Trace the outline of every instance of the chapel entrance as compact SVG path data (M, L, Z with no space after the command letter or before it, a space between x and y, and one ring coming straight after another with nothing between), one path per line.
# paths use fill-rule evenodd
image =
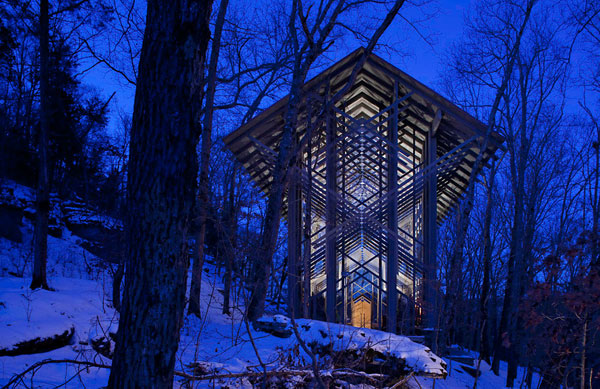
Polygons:
M361 296L353 301L352 306L351 325L355 327L371 328L372 304L370 300L365 296Z

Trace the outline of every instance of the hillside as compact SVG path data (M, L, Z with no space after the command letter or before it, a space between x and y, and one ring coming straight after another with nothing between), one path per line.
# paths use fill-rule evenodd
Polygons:
M266 370L279 372L270 381L274 386L291 387L311 381L311 357L304 351L302 343L308 344L318 356L322 378L341 387L352 387L353 383L368 387L369 378L362 376L359 360L365 361L363 369L370 373L375 368L382 372L401 371L409 378L404 385L408 387L464 388L473 386L473 377L456 362L441 359L430 352L427 348L404 337L378 331L308 320L297 320L299 341L288 318L278 315L262 320L262 329L268 329L277 335L248 327L242 319L243 301L233 301L236 307L231 315L222 314L222 285L217 267L208 262L202 284L202 320L188 315L182 330L176 366L176 382L184 388L189 382L184 375L204 376L202 380L194 381L192 387L211 387L216 384L226 387L250 387ZM59 215L56 223L58 227L49 239L49 281L53 291L31 291L28 287L30 279L32 226L29 218L24 216L18 229L21 234L20 243L0 236L0 384L18 388L33 382L34 387L100 387L106 384L109 371L103 366L110 366L110 355L114 346L110 336L116 331L118 314L113 308L111 298L112 279L110 263L88 251L90 243L70 229L74 222L62 223ZM13 203L25 210L31 200L31 190L12 183ZM506 378L493 376L486 364L482 363L479 387L501 387ZM82 363L49 363L38 367L34 364L46 360L70 360ZM87 222L100 225L105 218L92 217L88 211ZM66 206L57 202L57 213ZM78 231L84 231L81 217ZM19 378L17 374L33 369ZM228 376L217 379L209 377Z

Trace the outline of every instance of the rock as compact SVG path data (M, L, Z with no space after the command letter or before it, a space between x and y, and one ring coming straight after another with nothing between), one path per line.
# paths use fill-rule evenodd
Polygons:
M110 262L118 263L121 256L124 243L122 233L123 227L121 221L107 216L102 216L93 210L89 209L84 203L75 201L66 201L62 203L62 211L64 215L64 222L71 232L82 239L80 245L93 254Z
M107 358L112 359L113 353L115 348L116 334L111 332L109 332L107 337L103 335L96 336L90 339L90 343L93 349L103 356Z
M283 338L287 338L291 336L293 332L290 325L290 319L282 315L275 315L271 317L266 316L259 318L253 325L255 330L266 332L278 337Z
M22 243L22 235L20 229L23 217L27 218L33 223L35 219L35 191L31 188L23 186L11 181L5 181L0 186L0 235L16 242ZM48 223L48 230L49 234L55 237L61 237L64 224L62 221L62 213L60 209L60 200L54 193L50 197L50 205Z
M47 352L69 345L76 329L72 326L61 333L51 336L42 338L38 337L17 343L7 348L0 349L0 356L14 356L26 354L33 354Z
M14 206L9 204L0 204L0 237L3 237L14 242L21 243L23 240L23 236L20 228L22 224L23 213L23 209Z
M22 219L24 215L24 209L27 205L27 200L23 194L18 190L19 188L14 184L2 182L0 186L0 237L3 237L14 242L21 243L23 238L20 228L22 225Z

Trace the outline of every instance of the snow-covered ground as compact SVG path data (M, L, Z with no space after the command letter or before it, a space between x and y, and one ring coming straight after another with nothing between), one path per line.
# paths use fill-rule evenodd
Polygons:
M30 278L4 277L0 279L0 301L3 305L0 310L0 348L6 349L18 343L38 337L42 338L61 333L73 327L75 331L71 345L45 353L26 355L0 357L0 385L5 385L14 375L23 371L36 362L46 359L69 359L94 361L102 364L110 362L92 350L89 344L89 335L109 327L111 321L114 317L114 310L108 306L105 291L101 282L72 278L57 277L51 280L51 285L56 291L47 291L43 290L31 291L29 287ZM90 369L81 371L78 378L77 373L81 367L68 364L50 364L42 367L34 376L35 387L53 387L72 378L69 387L82 387L81 379L87 387L100 387L105 385L108 377L108 371L104 369ZM29 383L31 378L30 373L25 382Z
M0 300L4 305L0 311L0 346L5 347L31 337L49 335L74 325L75 333L73 344L47 353L10 357L0 357L0 384L4 386L13 375L22 371L36 362L46 359L72 359L93 361L110 365L110 361L94 352L89 345L89 337L107 330L115 320L115 314L108 299L109 290L102 282L72 278L57 277L52 279L52 286L56 291L28 291L29 280L13 277L2 277L0 281ZM214 281L216 277L209 275L204 280L202 290L203 320L192 317L187 318L183 329L176 370L191 373L189 364L194 361L202 361L206 370L214 370L220 373L240 373L260 368L261 361L270 368L278 367L285 356L298 350L302 359L309 360L297 346L294 336L283 339L262 332L250 330L256 351L238 311L231 316L221 314L222 302L221 285ZM356 346L367 341L364 335L374 344L393 350L411 362L413 366L418 363L427 364L419 369L437 369L439 365L428 360L423 346L410 342L405 338L370 330L298 320L299 332L305 341L324 339L323 332L337 340L339 348ZM80 367L67 364L55 364L42 367L34 376L35 387L54 387L75 376ZM435 388L473 388L473 376L460 369L459 364L448 360L447 369L449 374L445 380L435 379ZM85 369L64 387L101 387L107 383L108 370L100 368ZM502 374L497 378L483 362L478 383L481 388L503 388L506 366L502 364ZM434 379L417 377L408 383L413 387L434 388ZM251 386L248 381L239 380L234 382L238 387ZM211 382L198 383L199 388L213 386Z
M0 278L0 300L4 305L0 313L0 346L5 347L34 336L50 335L74 325L75 333L73 344L47 353L9 357L0 357L0 385L5 385L13 375L23 371L34 363L46 359L72 359L92 361L103 364L110 364L110 360L96 354L89 345L89 337L108 329L116 316L107 299L108 290L100 282L70 278L53 278L52 285L57 291L28 291L28 280L14 277ZM213 277L205 277L202 289L204 320L188 316L183 329L176 369L190 373L189 362L202 361L206 370L215 370L219 373L241 373L253 368L258 369L261 361L270 368L280 365L282 358L298 349L294 336L284 339L257 331L251 331L256 350L253 346L239 312L232 317L221 314L222 295ZM390 339L389 334L369 330L298 320L298 326L302 337L306 342L323 339L322 330L337 340L340 348L364 342L364 334L371 338L372 343L381 345ZM35 387L54 387L75 376L81 367L67 364L53 364L42 367L34 376ZM473 388L474 378L461 369L458 363L447 360L447 370L449 374L445 380L435 379L435 388ZM64 387L101 387L107 383L108 370L100 368L89 368L81 372ZM422 346L392 335L391 340L397 342L390 347L415 363L428 363ZM501 374L498 378L489 370L489 366L482 362L482 373L477 385L482 388L504 388L506 365L501 363ZM417 377L407 383L412 387L434 388L434 379ZM235 384L240 387L249 386L250 382L237 380ZM199 387L213 386L210 382L197 383ZM351 335L346 337L338 338L340 334ZM430 368L436 368L437 364L430 364ZM534 388L538 380L534 376ZM521 371L519 381L524 377ZM304 329L309 324L310 330Z
M90 361L100 365L110 365L110 360L98 354L90 345L90 338L116 330L117 315L111 304L111 278L102 261L81 247L80 239L65 228L61 238L49 237L49 284L55 291L31 291L29 287L30 279L32 226L26 220L22 230L24 236L23 243L14 243L0 237L0 350L9 350L18 343L38 337L43 338L75 329L70 345L45 353L0 357L0 386L6 385L15 375L24 371L37 362L48 359ZM222 315L223 287L215 267L208 263L202 285L201 295L202 319L187 316L182 331L176 367L176 371L194 374L194 362L198 362L204 372L213 371L217 374L233 373L260 372L263 364L269 370L298 368L302 364L309 365L310 359L299 346L295 336L282 338L252 329L248 332L239 308L234 309L231 315ZM448 375L445 380L415 376L406 384L415 388L472 388L475 380L455 362L441 360L421 345L412 342L407 338L378 331L307 320L297 320L298 332L306 343L331 344L336 351L369 347L382 353L404 359L409 367L422 374ZM106 385L109 372L106 368L84 367L65 363L47 364L24 377L28 387L45 388L55 387L74 388L86 387L97 388ZM483 362L478 388L503 388L505 380L506 365L501 363L501 375L497 378ZM193 387L210 387L226 384L230 387L250 387L250 381L239 379L219 382L202 381L194 383ZM291 328L286 318L277 317L287 328ZM523 371L519 371L518 387L523 377ZM181 377L176 377L176 386L183 382ZM539 377L534 376L534 388Z

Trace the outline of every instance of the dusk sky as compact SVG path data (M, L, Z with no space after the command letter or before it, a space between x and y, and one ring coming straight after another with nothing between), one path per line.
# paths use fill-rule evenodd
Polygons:
M384 35L382 41L400 41L404 38L402 53L408 54L390 54L383 50L375 50L375 53L423 83L440 92L437 83L443 71L443 56L453 42L460 38L462 33L464 14L472 0L439 0L426 5L423 9L435 15L418 26L423 30L419 32L428 37L431 45L419 36L415 31L400 20L396 20ZM110 70L100 65L85 74L83 82L99 89L107 99L114 91L116 95L111 102L111 129L118 124L118 112L133 113L134 87ZM334 60L340 59L358 47L358 41L354 47L349 47L347 52L340 48ZM415 9L408 7L409 11ZM81 66L86 66L85 61Z

